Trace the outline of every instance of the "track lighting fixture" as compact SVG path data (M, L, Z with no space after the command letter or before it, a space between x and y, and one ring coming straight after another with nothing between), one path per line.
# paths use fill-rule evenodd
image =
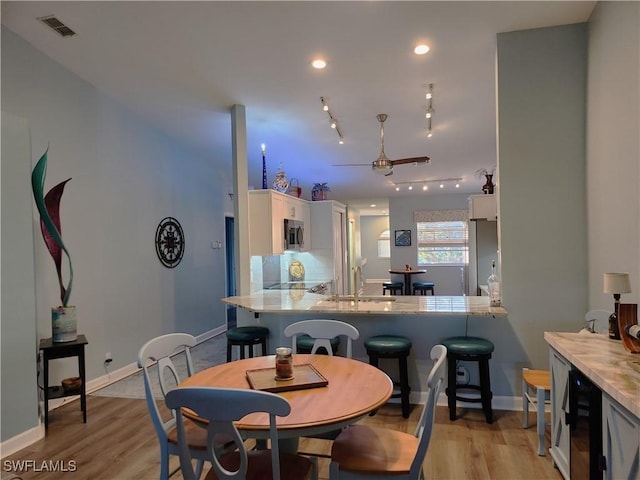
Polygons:
M422 191L429 191L429 183L437 183L440 189L444 189L447 184L453 184L455 188L459 188L462 178L446 178L442 179L418 180L409 181L405 182L397 182L392 184L395 188L396 191L400 191L402 187L406 185L408 191L412 191L414 185L422 185Z
M344 137L338 123L338 121L332 113L326 100L324 97L320 97L322 105L322 110L327 112L329 117L330 127L336 130L339 138L338 143L343 146L344 142Z
M425 95L426 101L427 99L427 104L425 112L425 117L427 121L427 137L430 138L432 137L432 121L434 112L433 105L433 83L428 85L428 89Z

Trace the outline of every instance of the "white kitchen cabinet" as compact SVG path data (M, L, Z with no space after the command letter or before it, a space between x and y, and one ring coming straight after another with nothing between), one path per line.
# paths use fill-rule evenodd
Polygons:
M279 255L284 253L285 242L284 229L284 218L304 222L304 234L305 238L304 245L301 251L308 251L311 247L311 227L309 202L269 189L249 191L249 232L250 236L249 243L250 255L264 256L269 255Z
M469 196L469 220L482 220L497 221L497 206L495 194L485 194L483 195L473 195Z
M565 421L567 412L569 414L569 372L571 368L571 364L561 355L552 348L550 348L551 392L551 444L550 453L555 466L566 480L570 479L570 437L569 426Z
M343 204L333 201L317 201L311 203L311 224L313 232L313 250L318 251L325 250L333 263L333 293L345 294L348 283L347 261L346 244L346 208Z
M285 209L284 202L284 195L278 193L271 190L255 190L249 192L249 245L250 255L278 255L284 253L284 213Z
M606 469L603 477L608 480L625 479L640 479L640 420L608 395L603 393L602 399L603 437L603 454L606 460Z

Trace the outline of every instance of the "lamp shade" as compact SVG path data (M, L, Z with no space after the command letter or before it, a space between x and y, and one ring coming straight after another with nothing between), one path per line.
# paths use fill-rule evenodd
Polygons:
M604 273L604 286L603 293L614 294L631 293L629 274L627 273Z

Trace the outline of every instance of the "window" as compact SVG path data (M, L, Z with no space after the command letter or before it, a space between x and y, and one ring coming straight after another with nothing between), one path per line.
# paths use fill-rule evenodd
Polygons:
M466 221L445 221L443 222L417 222L417 229L418 257L418 265L422 266L435 265L466 266L468 263L468 227Z
M390 258L390 231L385 229L380 235L377 242L378 250L378 258Z

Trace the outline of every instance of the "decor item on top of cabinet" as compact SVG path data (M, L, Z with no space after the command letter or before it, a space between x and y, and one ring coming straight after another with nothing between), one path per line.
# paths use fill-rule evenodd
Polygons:
M410 246L411 244L411 230L395 230L395 246Z
M482 186L482 190L484 194L493 194L495 186L493 182L493 177L495 172L495 168L490 171L483 168L476 171L477 177L481 179L484 177L487 182Z
M40 226L44 241L56 267L62 305L51 309L52 321L52 334L53 342L69 342L77 339L77 326L76 307L68 305L72 288L73 276L73 270L69 253L61 238L60 205L61 198L66 184L71 178L64 181L53 187L45 196L44 188L47 166L48 147L34 167L31 178L32 187L34 198L40 217ZM69 281L65 288L62 278L62 252L66 254L68 261Z
M327 193L330 189L327 183L315 183L312 189L312 201L319 201L328 199Z
M292 178L289 182L289 184L287 192L288 194L296 197L299 198L301 197L302 190L297 179L296 178Z
M289 185L285 172L282 169L282 164L280 164L279 170L276 174L275 178L272 184L272 189L277 191L281 193L286 193Z
M185 247L185 239L183 230L179 222L174 217L165 217L159 224L156 231L156 251L159 259L164 266L168 268L175 268L180 262L183 256Z
M267 181L266 160L266 148L265 144L261 144L262 164L262 189L266 189L268 188Z

